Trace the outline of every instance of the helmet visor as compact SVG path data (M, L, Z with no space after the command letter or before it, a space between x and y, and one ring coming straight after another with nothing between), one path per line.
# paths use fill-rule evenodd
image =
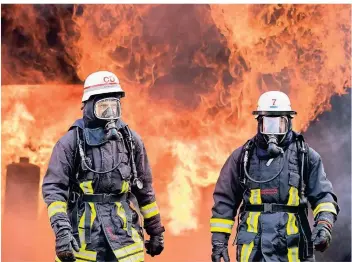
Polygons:
M282 135L287 133L288 129L288 121L287 117L283 116L270 117L264 116L263 116L259 122L259 129L262 134L271 135L271 134L276 135Z
M94 112L95 116L99 119L106 120L113 120L117 119L121 117L121 107L120 100L116 98L106 98L96 101L94 107Z

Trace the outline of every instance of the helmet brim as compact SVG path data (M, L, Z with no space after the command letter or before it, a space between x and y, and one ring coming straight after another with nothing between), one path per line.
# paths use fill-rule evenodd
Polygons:
M295 115L298 113L295 111L253 111L252 114L258 116L284 116L291 115Z

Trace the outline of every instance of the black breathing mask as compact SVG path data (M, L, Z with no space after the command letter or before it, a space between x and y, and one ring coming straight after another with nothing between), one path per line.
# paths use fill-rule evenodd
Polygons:
M268 145L267 150L268 154L272 157L276 157L282 153L284 153L283 149L279 146L281 142L283 142L290 128L290 122L287 116L263 116L258 119L259 129L260 133L264 135L264 138Z

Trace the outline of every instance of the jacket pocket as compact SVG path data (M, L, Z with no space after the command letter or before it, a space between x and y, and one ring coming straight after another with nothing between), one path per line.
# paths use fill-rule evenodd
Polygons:
M299 173L294 171L290 171L289 174L289 185L295 187L295 188L299 188L300 181L300 177Z
M236 237L236 242L237 248L236 257L237 261L251 261L250 259L253 255L253 249L257 248L260 236L258 233L254 233L245 231L239 231L237 236Z
M255 239L258 234L259 233L255 233L244 231L239 231L236 237L236 245L250 244L251 242L255 240Z

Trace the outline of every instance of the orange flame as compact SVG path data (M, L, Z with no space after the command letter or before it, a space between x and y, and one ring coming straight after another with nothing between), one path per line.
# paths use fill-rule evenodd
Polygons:
M152 166L159 205L168 231L176 235L199 229L199 208L203 206L202 188L215 184L222 165L230 153L256 133L256 123L251 114L260 94L268 90L282 90L290 96L293 108L299 112L294 124L295 130L302 131L320 114L331 107L329 102L332 95L345 93L351 73L350 68L351 49L350 42L350 6L344 5L210 5L173 5L76 5L71 12L56 6L48 9L44 6L28 8L20 5L6 7L14 12L2 12L8 23L4 33L10 36L2 42L3 71L2 114L3 169L20 155L29 156L32 162L41 166L45 170L53 145L80 114L79 110L82 86L68 84L83 81L88 74L99 69L111 70L118 75L127 94L123 102L123 119L143 137ZM54 17L57 21L56 45L51 45L46 38L53 30L49 17ZM210 209L211 203L204 203L204 208ZM22 42L18 47L12 47L14 42ZM49 16L47 20L37 15Z

